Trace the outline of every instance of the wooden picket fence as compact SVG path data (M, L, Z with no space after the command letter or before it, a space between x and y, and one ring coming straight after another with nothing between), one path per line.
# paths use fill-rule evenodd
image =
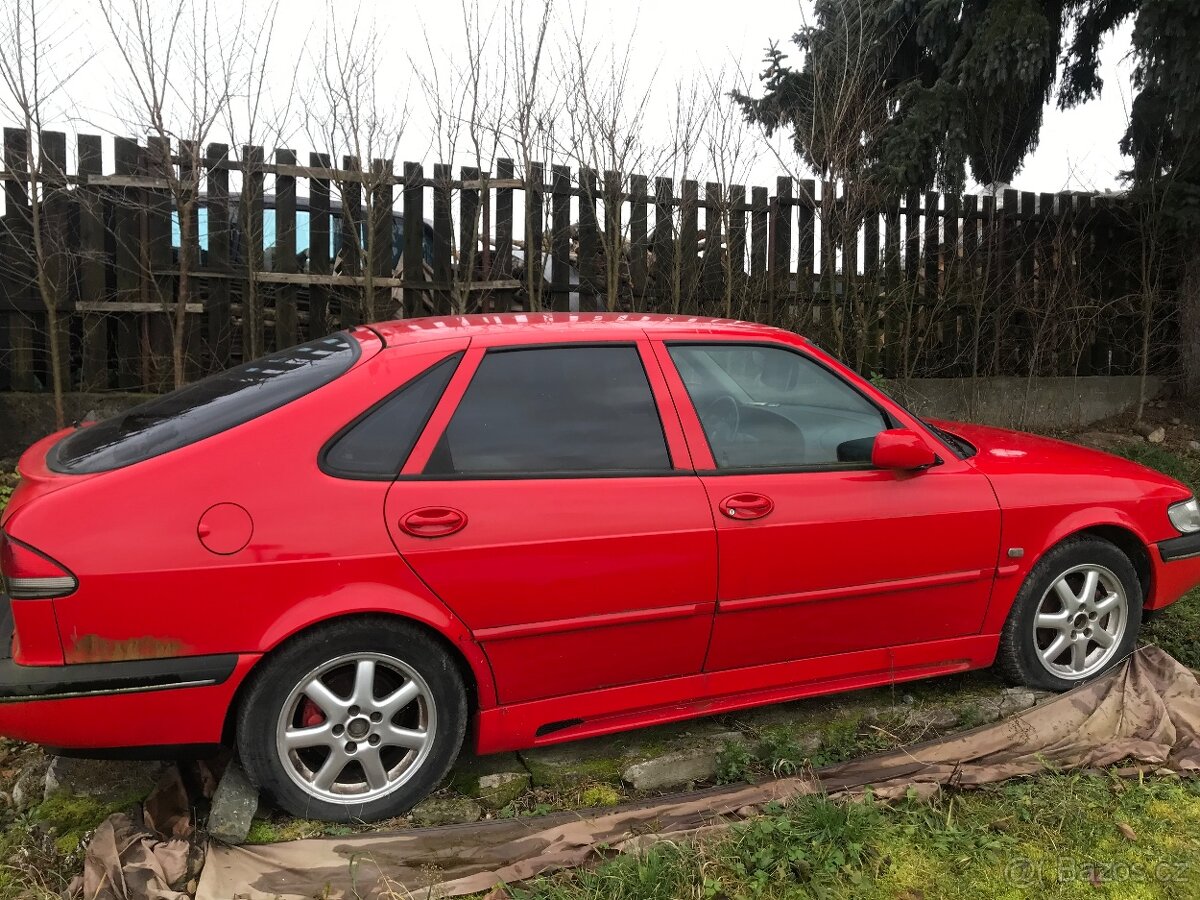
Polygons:
M1118 199L1077 194L919 195L876 201L862 188L781 177L770 189L597 171L496 160L495 172L405 162L341 160L313 152L302 166L293 150L208 145L202 153L152 140L111 139L111 172L104 173L104 138L80 133L69 156L66 134L42 133L36 171L42 255L35 253L31 158L24 130L3 130L4 215L0 223L0 389L43 390L49 386L48 317L38 285L38 267L52 271L64 378L72 390L161 390L172 386L173 318L186 269L188 290L181 351L188 379L334 329L378 318L507 310L630 310L757 319L806 332L867 374L906 376L1121 374L1137 371L1141 329L1170 333L1170 313L1138 307L1134 282L1137 235ZM1172 362L1166 350L1153 356L1152 369L1165 369ZM183 247L181 216L189 219L191 240Z

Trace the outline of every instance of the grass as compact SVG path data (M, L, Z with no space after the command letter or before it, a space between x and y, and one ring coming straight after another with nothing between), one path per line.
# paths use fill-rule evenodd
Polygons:
M1049 774L969 792L946 792L930 803L910 798L887 806L869 799L846 803L812 796L733 827L725 836L698 844L664 842L641 853L618 857L597 866L541 879L509 890L517 900L671 900L684 897L723 900L790 900L794 898L862 898L866 900L956 900L981 897L1020 900L1030 896L1064 898L1118 897L1139 900L1200 897L1200 782L1165 778L1128 782L1106 774Z

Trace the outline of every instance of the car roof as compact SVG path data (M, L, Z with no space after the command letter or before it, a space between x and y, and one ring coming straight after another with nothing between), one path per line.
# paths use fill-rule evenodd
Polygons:
M741 338L756 337L797 340L798 335L775 327L744 321L711 317L641 313L519 312L437 317L422 317L382 322L369 326L389 345L462 336L509 334L543 340L555 334L589 332L601 339L637 338L644 332L687 332L708 337L724 336Z

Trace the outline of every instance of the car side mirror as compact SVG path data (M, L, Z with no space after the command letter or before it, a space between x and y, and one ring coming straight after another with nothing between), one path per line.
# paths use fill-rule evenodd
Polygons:
M877 468L909 471L927 468L937 464L941 461L936 454L917 433L909 429L898 428L881 431L876 435L872 450L871 461L873 466Z

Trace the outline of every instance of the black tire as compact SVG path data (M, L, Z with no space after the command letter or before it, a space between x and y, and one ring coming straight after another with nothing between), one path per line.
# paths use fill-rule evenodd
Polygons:
M402 815L437 787L459 754L468 719L463 677L450 653L418 627L397 619L371 617L334 621L292 639L258 665L238 710L236 742L241 761L251 781L278 806L296 816L339 822L370 822ZM315 680L331 692L322 702L347 704L330 716L301 689ZM283 741L321 731L321 743L287 751ZM367 694L357 680L360 671L376 706L349 705ZM419 749L388 742L402 732L409 741L426 736ZM327 790L318 785L327 763L329 772L341 766ZM405 691L421 692L401 707ZM370 783L369 770L376 774L375 784ZM390 698L397 711L384 704Z
M1140 628L1144 600L1141 585L1131 560L1116 546L1098 537L1084 536L1069 539L1053 547L1034 566L1016 597L1002 632L995 667L999 674L1010 683L1034 688L1062 692L1093 679L1125 659L1135 646ZM1078 676L1064 677L1051 669L1054 663L1043 663L1042 656L1052 653L1054 632L1046 629L1035 635L1034 623L1045 597L1048 604L1055 604L1050 593L1065 574L1070 579L1083 578L1087 571L1077 572L1083 566L1098 572L1104 590L1103 580L1113 576L1125 593L1125 611L1120 631L1111 648L1095 647L1099 652L1093 668ZM1093 622L1088 621L1090 612L1067 614L1063 603L1064 626L1063 639L1068 640L1067 634L1091 635ZM1066 645L1057 668L1070 667L1071 644ZM1106 593L1113 597L1117 593L1114 587ZM1075 632L1076 619L1081 628ZM1084 649L1089 659L1092 651Z

